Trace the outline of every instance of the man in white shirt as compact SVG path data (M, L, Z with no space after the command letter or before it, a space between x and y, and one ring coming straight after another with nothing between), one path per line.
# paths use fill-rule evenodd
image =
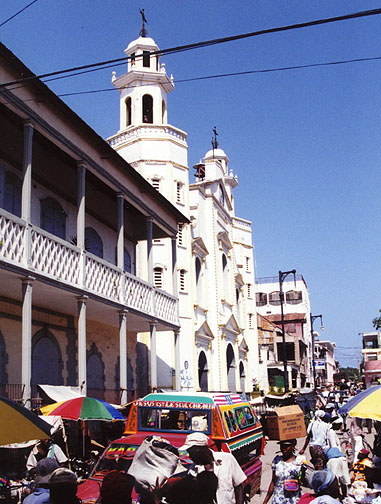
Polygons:
M325 411L321 410L317 410L315 413L315 417L309 425L307 429L307 437L304 445L302 449L299 453L302 455L309 444L310 448L311 461L314 466L315 470L323 470L324 466L324 455L323 450L328 447L327 436L330 425L323 420L325 416Z
M218 479L218 488L216 494L217 504L243 504L244 500L243 483L246 479L246 475L242 470L234 456L230 453L224 452L214 452L208 448L208 444L209 438L204 434L200 432L195 432L188 435L185 444L178 449L187 451L194 464L188 472L190 475L195 476L203 471L210 471L214 472Z
M69 460L62 450L57 444L52 443L50 439L44 439L39 442L32 450L29 455L26 466L28 472L33 476L33 473L35 470L38 462L44 458L50 458L56 460L59 466L63 465Z

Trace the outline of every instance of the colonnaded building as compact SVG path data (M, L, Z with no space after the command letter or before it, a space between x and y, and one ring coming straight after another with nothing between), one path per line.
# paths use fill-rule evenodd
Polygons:
M126 74L111 80L120 93L120 130L106 141L101 138L37 78L29 80L21 87L0 87L0 125L2 138L0 157L0 384L1 394L27 402L37 397L37 386L43 384L77 386L84 393L113 402L123 402L158 388L188 390L250 392L252 381L258 374L258 346L251 222L235 216L233 192L239 182L228 165L229 159L216 142L198 166L196 179L189 184L186 133L167 123L167 94L175 88L159 58L157 44L150 38L142 36L129 44L125 51L129 59ZM3 84L34 74L2 44L0 50L0 79Z

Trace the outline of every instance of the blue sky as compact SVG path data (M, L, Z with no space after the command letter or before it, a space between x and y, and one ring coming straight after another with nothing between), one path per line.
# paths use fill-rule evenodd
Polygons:
M230 158L230 166L238 176L239 184L235 194L237 216L252 220L257 276L276 276L279 270L297 269L309 286L312 314L322 314L326 330L321 337L337 342L337 359L344 365L357 365L361 346L360 332L372 330L371 321L381 307L379 266L381 245L379 195L381 184L381 59L373 61L178 83L168 100L168 121L188 133L189 165L197 163L209 149L213 125L218 128L220 145ZM124 48L138 36L141 22L139 8L145 8L149 34L162 49L184 44L381 7L374 1L356 0L224 0L144 0L39 0L0 29L0 40L36 74L122 57ZM165 57L166 69L176 80L221 74L363 58L381 57L381 19L379 15L371 17L246 39ZM62 98L105 139L119 129L119 100L117 90ZM75 77L50 82L49 86L58 94L111 88L111 71L115 70L118 76L126 72L124 65ZM0 23L28 4L31 0L1 0Z

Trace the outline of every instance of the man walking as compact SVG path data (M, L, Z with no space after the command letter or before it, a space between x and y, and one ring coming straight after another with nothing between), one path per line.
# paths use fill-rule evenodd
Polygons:
M242 470L234 456L230 453L224 452L216 452L209 449L208 444L209 438L204 434L200 432L195 432L188 435L185 444L178 449L187 451L194 464L187 473L195 477L200 473L204 471L210 471L214 472L218 479L218 488L216 494L217 504L243 504L244 500L243 483L246 479L246 475Z

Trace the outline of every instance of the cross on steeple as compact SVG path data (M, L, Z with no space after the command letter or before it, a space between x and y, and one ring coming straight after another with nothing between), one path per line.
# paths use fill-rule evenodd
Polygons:
M215 125L213 129L214 137L213 136L212 139L211 143L213 148L213 150L218 148L218 143L217 138L218 134L216 128L216 126Z
M148 32L147 31L145 25L145 23L149 23L148 22L145 16L144 9L140 9L140 13L142 17L142 27L140 31L140 36L142 37L146 37Z

